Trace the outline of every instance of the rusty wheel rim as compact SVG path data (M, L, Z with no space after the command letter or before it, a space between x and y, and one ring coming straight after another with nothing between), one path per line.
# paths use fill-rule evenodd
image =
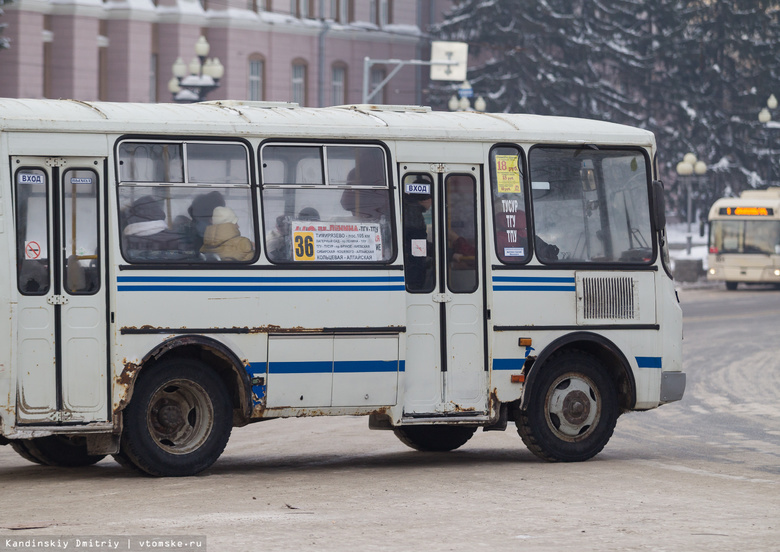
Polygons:
M208 438L214 423L214 413L213 406L207 392L198 384L189 380L178 379L166 382L155 391L149 404L147 423L150 434L157 445L166 452L178 455L187 454L198 449Z

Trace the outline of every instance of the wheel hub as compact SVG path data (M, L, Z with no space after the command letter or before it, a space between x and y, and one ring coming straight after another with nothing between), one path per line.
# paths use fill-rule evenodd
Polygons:
M172 433L176 431L176 429L182 426L184 422L184 418L178 405L165 405L158 410L157 415L157 419L160 429L165 433Z
M579 389L567 394L563 402L562 414L569 423L575 425L581 425L588 419L590 412L590 403L587 396Z

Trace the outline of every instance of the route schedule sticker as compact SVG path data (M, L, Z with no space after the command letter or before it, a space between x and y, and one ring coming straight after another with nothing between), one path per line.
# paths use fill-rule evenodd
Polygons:
M522 188L518 166L518 155L495 155L495 161L498 193L511 193L522 194Z
M376 223L313 223L309 221L292 221L293 253L293 261L346 262L365 262L382 260L382 243L380 225Z

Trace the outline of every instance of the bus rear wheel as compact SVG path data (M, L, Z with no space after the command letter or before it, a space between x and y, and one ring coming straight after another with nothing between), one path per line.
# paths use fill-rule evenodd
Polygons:
M16 452L29 461L44 465L62 467L82 467L94 464L103 459L106 455L88 455L86 441L82 438L53 435L51 436L19 441L12 441L12 446Z
M736 290L738 286L738 282L728 281L725 283L727 290L732 291Z
M475 433L476 427L452 425L419 425L419 426L394 427L394 433L399 440L411 448L425 452L444 452L454 450L465 444Z
M141 374L134 390L132 399L124 413L124 429L121 441L120 458L128 460L143 472L155 476L187 476L194 475L208 468L219 458L227 443L232 427L232 407L226 387L218 375L202 362L191 359L169 359L148 368Z
M530 393L526 408L516 414L516 424L519 434L530 451L540 458L552 462L571 462L584 461L598 454L609 440L614 430L618 414L618 404L616 388L599 361L588 353L573 350L554 355L541 369Z

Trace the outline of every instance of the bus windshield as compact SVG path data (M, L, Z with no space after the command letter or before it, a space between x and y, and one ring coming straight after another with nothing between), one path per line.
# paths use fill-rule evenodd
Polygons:
M731 253L744 254L780 254L780 221L774 220L714 220L711 227L709 247L710 253L717 254Z

